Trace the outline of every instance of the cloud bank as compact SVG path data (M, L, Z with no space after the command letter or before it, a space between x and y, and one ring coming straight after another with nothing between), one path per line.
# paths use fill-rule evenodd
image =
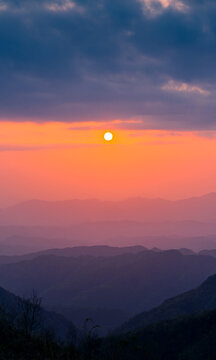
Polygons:
M1 76L0 99L0 120L21 121L25 120L44 121L99 121L119 119L139 119L142 123L140 128L195 129L216 129L215 111L216 75L215 69L216 51L216 3L212 0L132 0L19 0L1 0L0 5L0 70Z

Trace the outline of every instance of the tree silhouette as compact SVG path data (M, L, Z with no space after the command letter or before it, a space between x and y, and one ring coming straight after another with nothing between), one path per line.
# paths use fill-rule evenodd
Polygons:
M20 310L19 319L19 323L26 336L27 337L31 337L33 332L41 327L41 320L40 316L41 312L41 304L42 300L41 299L37 294L35 290L33 290L31 296L28 298L24 297L20 297L18 301L19 306Z

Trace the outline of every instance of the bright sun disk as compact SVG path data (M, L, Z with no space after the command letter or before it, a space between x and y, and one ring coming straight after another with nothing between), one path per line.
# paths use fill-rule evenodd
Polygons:
M113 138L113 134L110 132L106 132L104 135L104 139L107 141L111 141Z

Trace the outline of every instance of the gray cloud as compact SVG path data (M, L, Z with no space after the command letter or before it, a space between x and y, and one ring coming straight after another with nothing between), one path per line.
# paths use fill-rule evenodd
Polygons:
M134 118L138 117L144 121L138 127L185 129L211 129L216 127L215 116L215 96L216 74L215 70L216 52L216 27L215 23L216 9L215 1L190 0L190 2L173 0L61 0L18 0L0 1L0 71L1 77L0 100L0 119L5 119L45 121L57 120L61 121L106 120ZM186 91L190 96L184 96Z

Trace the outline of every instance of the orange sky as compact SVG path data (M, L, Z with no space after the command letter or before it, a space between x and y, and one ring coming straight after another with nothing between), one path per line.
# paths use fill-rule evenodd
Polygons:
M140 130L127 129L131 124L118 121L108 123L44 123L46 124L4 122L0 122L0 166L1 170L0 185L0 206L10 205L20 201L34 198L52 200L76 198L86 198L117 199L138 196L177 198L199 195L216 190L216 164L215 160L216 148L216 133L188 132L175 132L155 130ZM111 130L114 134L114 139L111 143L104 142L103 135L106 130Z

